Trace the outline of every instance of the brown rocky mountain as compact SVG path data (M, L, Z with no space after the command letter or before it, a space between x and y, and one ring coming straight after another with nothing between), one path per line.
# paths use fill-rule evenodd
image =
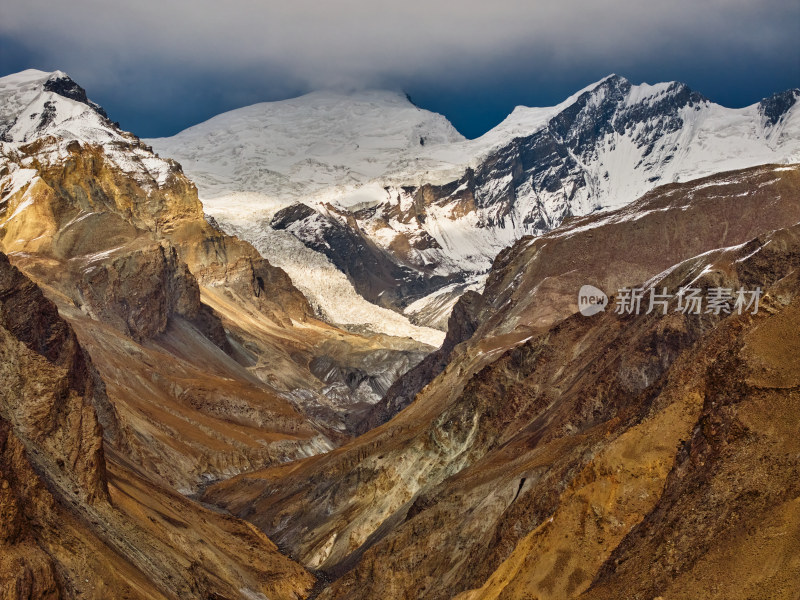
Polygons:
M173 493L146 482L117 460L104 454L102 421L113 438L117 417L95 368L71 327L59 316L56 306L0 254L0 420L0 598L216 598L263 597L293 599L304 596L314 579L303 568L281 555L266 537L247 524L203 508ZM240 554L243 546L252 553L245 558Z
M602 598L705 597L728 598L795 598L798 580L797 461L793 431L797 409L798 304L800 248L800 168L767 166L659 188L622 210L575 219L545 236L524 239L497 258L483 295L462 300L462 309L477 326L474 334L451 340L448 360L432 355L433 367L419 367L406 389L420 391L412 403L386 424L329 453L273 469L238 476L208 489L205 498L254 523L309 567L320 568L336 579L319 598ZM673 299L668 314L575 314L576 295L582 284L592 284L611 293L625 287L762 289L759 314L682 314Z

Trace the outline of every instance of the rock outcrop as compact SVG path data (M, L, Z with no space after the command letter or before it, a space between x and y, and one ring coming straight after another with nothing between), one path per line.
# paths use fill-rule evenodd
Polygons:
M113 436L117 428L116 414L106 395L104 385L69 325L59 316L56 306L43 296L39 288L12 266L5 255L0 252L0 325L3 337L2 352L2 417L15 428L8 434L38 448L41 459L51 467L57 465L68 478L75 477L74 482L86 502L107 499L107 491L101 427L97 417L99 411Z
M358 429L359 433L364 433L388 421L414 400L417 395L429 383L444 370L452 358L456 346L472 337L478 325L476 314L481 305L480 295L473 291L469 291L461 297L454 307L448 322L447 334L441 347L428 355L416 366L394 382L378 403L374 404L364 419L359 422Z

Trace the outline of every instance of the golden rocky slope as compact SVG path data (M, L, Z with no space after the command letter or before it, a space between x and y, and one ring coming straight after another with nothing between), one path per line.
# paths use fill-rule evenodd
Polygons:
M413 403L386 424L329 453L271 469L245 474L210 487L203 498L255 523L308 567L323 569L334 581L319 598L655 598L795 598L800 587L796 429L798 405L800 285L800 167L767 166L661 187L624 209L574 220L540 238L523 240L497 257L484 294L465 297L457 308L473 326L458 329L447 357L422 363L404 388L419 391ZM575 314L578 288L591 283L611 293L625 286L756 288L765 292L758 315L681 314L673 301L668 315Z
M420 360L430 348L408 339L351 334L315 319L308 304L283 271L270 265L248 244L215 229L205 221L196 190L174 162L158 159L132 135L117 131L122 140L104 145L44 136L29 143L1 144L0 248L55 301L95 362L118 414L119 427L108 440L147 477L190 494L206 482L246 470L327 450L346 439L375 389L387 388L400 373Z
M11 600L23 598L147 598L280 598L291 600L305 596L314 579L303 568L281 555L266 537L247 524L209 510L147 482L118 462L105 459L101 419L113 430L117 418L96 370L71 328L39 289L0 255L0 409L0 598Z

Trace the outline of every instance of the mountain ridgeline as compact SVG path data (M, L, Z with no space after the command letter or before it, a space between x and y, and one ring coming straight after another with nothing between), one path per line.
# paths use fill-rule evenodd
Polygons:
M480 288L496 254L522 237L548 232L568 218L625 205L659 185L765 163L793 162L800 159L800 89L788 90L741 109L726 109L678 82L636 85L613 74L551 108L517 108L502 124L475 141L441 134L441 117L408 104L403 98L369 95L311 95L288 101L258 105L224 114L167 139L150 140L156 149L179 159L198 185L206 207L220 223L255 243L267 257L301 277L300 271L279 249L256 240L288 234L344 272L359 296L402 313L415 324L445 328L453 304L464 291ZM329 118L338 120L335 143L317 135ZM388 122L407 131L382 135L381 127ZM312 301L320 293L312 284L303 290ZM419 131L432 131L424 145L418 144ZM230 157L223 164L210 162L211 155ZM285 134L297 126L291 137L275 139L270 133ZM330 310L326 317L337 322L343 317ZM271 186L276 180L287 187L283 193ZM242 216L265 215L244 224ZM247 166L257 156L260 160L258 168ZM362 157L366 138L371 154ZM254 129L241 131L242 120Z

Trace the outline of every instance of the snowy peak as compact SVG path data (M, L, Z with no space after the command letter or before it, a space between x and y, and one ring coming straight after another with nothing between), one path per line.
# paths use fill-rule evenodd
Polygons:
M52 92L64 97L84 104L92 108L106 118L107 116L106 112L97 104L89 100L84 89L63 72L59 71L54 71L47 79L42 86L45 91Z
M484 210L477 227L507 234L496 244L484 244L495 251L524 235L540 234L557 226L564 218L629 203L657 185L770 162L791 162L800 157L800 144L796 135L798 120L791 117L794 92L776 95L773 99L742 109L728 109L715 104L681 82L634 85L623 77L612 75L582 90L554 109L519 109L515 111L517 132L524 129L526 116L530 132L495 148L482 160L471 177L461 179L479 208ZM441 203L452 194L445 185L429 192ZM769 122L780 123L780 127L764 127Z
M212 197L231 192L257 192L273 198L287 197L299 199L331 186L363 183L416 161L433 147L448 146L465 140L443 116L418 108L402 93L382 91L362 91L351 93L323 91L284 101L261 103L224 113L171 137L148 141L163 155L174 156L190 171L207 194Z
M653 137L659 137L683 127L682 109L699 105L708 101L684 84L677 82L633 85L624 77L613 75L600 82L590 90L583 93L551 119L548 124L548 131L561 142L568 143L579 152L606 136L616 133L622 135L636 130L635 141L639 147L652 142Z
M554 107L537 107L517 106L503 122L471 143L475 157L481 157L490 151L517 138L529 136L549 126L553 132L563 137L568 135L568 130L580 131L581 124L591 129L596 122L607 130L614 129L614 121L619 119L619 128L646 119L655 114L670 114L674 117L680 108L688 104L696 104L707 101L703 96L679 82L634 85L622 76L612 74L580 90Z
M29 142L37 138L50 135L56 137L98 143L121 139L122 135L116 126L109 121L105 112L100 106L88 99L85 90L62 71L47 72L30 69L25 71L0 78L0 141L11 142Z
M798 94L794 89L741 109L724 108L679 81L635 84L614 73L587 86L553 107L517 107L502 123L479 138L466 141L443 116L419 109L405 95L386 92L333 93L319 92L286 101L260 104L226 113L170 138L151 140L158 152L178 159L197 184L207 211L225 227L235 227L239 234L252 242L277 233L270 223L341 270L364 298L387 303L396 309L411 309L446 290L446 304L478 279L501 250L524 236L546 233L567 218L625 205L661 184L768 163L798 162L800 153L800 114L795 107ZM401 294L405 299L421 298L410 306L393 300L382 274L404 272ZM290 271L291 264L264 244L258 248ZM300 201L313 210L295 206Z
M134 177L145 188L152 189L166 184L181 168L173 161L159 158L133 134L121 130L117 124L110 121L103 109L88 98L85 90L65 73L61 71L47 72L32 69L0 78L0 144L4 145L0 154L0 165L5 154L34 141L47 138L46 143L36 150L37 160L57 164L69 154L70 144L76 142L98 148L120 170Z
M326 133L338 133L349 139L358 136L380 136L387 146L412 147L419 144L419 139L410 134L410 130L429 128L431 134L440 137L431 139L434 143L450 143L464 139L443 116L418 108L405 93L380 90L366 90L355 92L318 91L287 100L260 103L222 113L177 135L205 133L222 130L243 120L251 122L257 119L257 124L280 132L289 130L302 138L311 139L321 137ZM400 131L400 127L393 127L390 121L397 119L397 126L407 126L403 130L402 141L392 136ZM303 131L298 125L308 129Z

